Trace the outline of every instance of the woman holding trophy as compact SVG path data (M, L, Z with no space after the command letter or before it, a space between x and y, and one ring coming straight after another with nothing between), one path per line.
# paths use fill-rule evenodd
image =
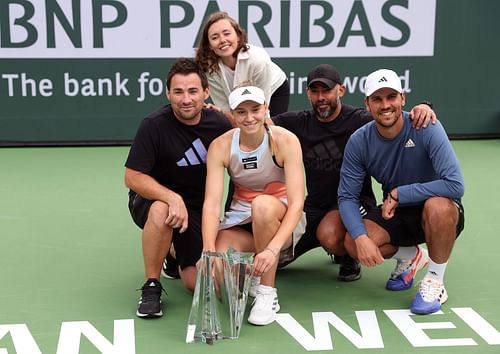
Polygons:
M260 277L260 284L257 288L255 299L248 321L255 325L266 325L272 323L280 307L275 282L276 270L281 254L292 255L294 246L304 231L305 219L303 208L305 191L302 155L299 141L295 135L283 128L275 126L269 126L264 122L269 111L263 90L254 86L245 86L234 89L229 96L229 103L236 127L214 140L210 146L207 158L207 171L206 190L202 218L203 251L225 252L229 248L242 252L254 252L254 277ZM220 219L224 188L224 173L226 169L235 187L231 205L221 223Z

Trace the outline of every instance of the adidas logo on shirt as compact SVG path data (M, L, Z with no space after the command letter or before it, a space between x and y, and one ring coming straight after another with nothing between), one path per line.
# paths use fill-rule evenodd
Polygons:
M407 148L412 148L416 146L412 139L410 137L406 143L404 147Z
M367 215L367 213L366 209L362 206L359 207L360 215L363 217Z
M206 162L207 151L201 140L199 138L192 142L192 148L189 148L185 153L183 158L182 158L176 163L178 167L191 166L205 164Z

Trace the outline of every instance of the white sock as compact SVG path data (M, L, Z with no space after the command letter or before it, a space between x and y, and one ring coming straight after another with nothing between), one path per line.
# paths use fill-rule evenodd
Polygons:
M417 252L417 248L416 246L413 246L409 247L399 247L398 251L390 258L396 259L405 260L411 260L416 256Z
M444 281L444 275L448 262L443 263L439 264L431 260L433 259L429 259L428 269L426 274L425 277L429 277L436 280L441 282L442 284Z
M260 290L264 293L269 293L273 291L273 290L275 291L278 289L271 287L273 286L269 286L261 284L259 286L259 290Z

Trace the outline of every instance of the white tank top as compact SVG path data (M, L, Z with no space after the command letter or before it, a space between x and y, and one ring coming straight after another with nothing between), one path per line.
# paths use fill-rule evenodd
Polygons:
M248 152L241 150L239 146L240 134L240 129L236 129L233 134L228 172L235 186L235 191L233 199L248 201L249 202L258 195L263 194L273 195L279 198L286 197L285 176L283 167L277 166L270 148L269 139L269 134L272 134L269 126L268 134L265 134L262 142L256 150Z

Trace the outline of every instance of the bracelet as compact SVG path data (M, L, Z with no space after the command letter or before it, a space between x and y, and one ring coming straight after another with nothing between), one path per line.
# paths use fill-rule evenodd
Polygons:
M399 203L399 199L394 197L390 191L388 194L391 199L398 203Z
M278 253L272 249L268 247L267 247L263 250L266 250L270 251L276 258L278 255Z

